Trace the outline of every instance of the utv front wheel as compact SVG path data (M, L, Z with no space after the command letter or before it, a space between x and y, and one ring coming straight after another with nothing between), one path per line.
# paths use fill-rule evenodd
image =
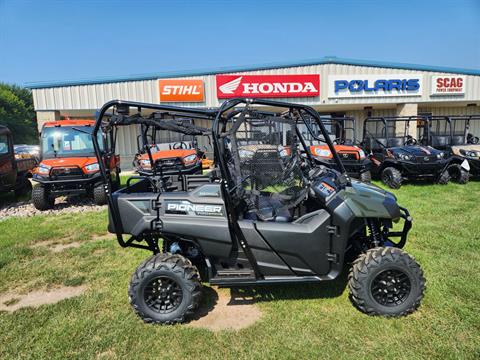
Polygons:
M387 247L379 247L369 250L360 256L353 264L350 272L348 285L350 293L350 298L354 306L361 311L369 315L379 315L395 317L404 316L414 312L420 305L425 289L425 280L422 269L412 256L397 248Z
M450 173L449 173L448 169L444 171L443 171L438 178L437 183L441 185L445 185L448 184L451 179Z
M371 183L371 172L369 171L365 171L360 174L360 181L366 183Z
M106 191L105 193L104 185L102 184L95 187L94 186L93 193L93 199L95 204L98 205L102 205L106 204L107 200Z
M30 181L27 177L22 178L22 182L18 188L14 191L16 197L18 197L26 195L32 191L32 185Z
M35 208L42 211L48 210L53 208L54 206L55 198L51 197L47 188L40 184L35 184L35 185L32 190L32 201Z
M387 167L382 171L381 176L382 182L388 186L393 189L398 189L401 187L403 179L402 175L400 171L393 167Z
M462 168L460 164L453 164L448 167L447 171L453 181L458 183L461 184L465 184L468 182L469 178L469 172Z
M132 277L129 289L129 296L131 305L138 316L148 323L169 324L179 323L183 322L188 315L192 314L197 307L201 296L201 284L199 278L198 270L192 265L190 261L182 256L169 254L156 254L140 265L135 272Z

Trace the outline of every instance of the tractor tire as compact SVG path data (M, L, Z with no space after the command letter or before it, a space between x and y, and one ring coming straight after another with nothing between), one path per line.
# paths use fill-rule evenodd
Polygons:
M444 171L440 174L440 175L437 180L437 183L441 185L445 185L448 184L451 179L450 173L449 173L448 169Z
M449 166L448 165L447 171L449 174L451 178L451 180L457 183L462 184L466 184L469 180L469 172L466 170L462 168L460 164L453 164Z
M365 314L392 317L398 317L407 315L415 311L419 306L424 295L426 284L422 269L413 257L400 249L391 247L376 247L361 255L355 260L349 273L348 284L351 301L356 308Z
M32 185L30 181L27 177L22 178L22 182L21 186L14 191L15 195L15 197L20 197L26 195L32 191Z
M93 199L95 204L98 205L105 205L107 201L107 196L103 184L102 184L94 187L93 192Z
M372 178L371 173L370 171L365 171L360 174L360 176L359 180L362 182L367 183L371 183Z
M39 184L35 184L35 186L33 186L32 193L32 201L35 208L41 211L51 210L54 206L55 200L54 198L50 196L48 189L46 189L43 185Z
M193 313L198 306L202 291L198 270L189 260L178 254L165 253L154 255L140 265L132 276L128 292L131 305L138 316L146 323L167 324L172 324L184 322L186 318Z
M400 171L393 167L386 167L381 173L381 179L383 183L393 189L398 189L401 187L403 179L402 175Z

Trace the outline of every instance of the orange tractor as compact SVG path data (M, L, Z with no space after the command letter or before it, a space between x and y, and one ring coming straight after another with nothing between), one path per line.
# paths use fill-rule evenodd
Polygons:
M44 123L41 133L41 163L34 169L33 179L36 183L33 188L32 195L33 205L40 210L47 210L53 208L55 202L55 198L61 196L85 194L93 198L94 202L99 205L106 204L106 196L102 178L99 172L99 165L95 156L92 139L92 132L95 120L61 120ZM113 183L118 187L120 183L120 157L116 155L108 159L107 168ZM108 138L101 133L98 140L102 147L115 142L115 136L111 134Z

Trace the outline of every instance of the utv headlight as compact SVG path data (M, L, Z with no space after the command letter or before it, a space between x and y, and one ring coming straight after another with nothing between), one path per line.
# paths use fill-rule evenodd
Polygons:
M143 159L139 161L140 166L145 167L151 167L151 163L149 159Z
M402 160L409 161L413 159L413 156L408 154L403 153L399 153L395 154L397 158L398 158Z
M480 156L480 152L478 152L471 150L460 150L460 153L465 156L468 157L472 158L476 158Z
M288 151L285 149L281 149L279 152L280 157L287 157L288 155Z
M366 158L366 156L365 152L361 149L358 151L360 160L362 160Z
M314 154L317 156L328 158L330 158L332 155L331 151L327 149L317 148L314 149Z
M99 169L99 165L98 163L94 163L92 164L86 165L85 168L87 172L91 172L98 171Z
M37 173L41 175L48 175L50 171L51 167L49 166L44 165L40 164L37 169Z
M185 163L189 163L193 162L197 160L197 156L196 154L192 154L192 155L187 156L183 158L183 162Z
M445 157L445 153L443 152L441 152L437 154L437 159L443 159Z
M240 158L246 159L247 158L252 158L254 155L254 151L247 150L243 149L240 149L238 152Z

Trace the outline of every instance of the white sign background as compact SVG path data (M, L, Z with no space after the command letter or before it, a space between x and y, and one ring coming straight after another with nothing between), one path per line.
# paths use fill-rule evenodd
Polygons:
M421 96L423 93L423 75L413 74L381 74L377 75L328 75L328 98L341 98L384 97L413 96ZM363 81L368 80L368 87L370 88L374 87L375 81L380 80L393 80L396 79L419 79L419 89L415 91L399 90L384 91L384 90L364 92L366 91L354 92L350 92L348 88L341 90L337 93L335 93L335 81L340 80L345 80L349 82L353 80L361 80Z
M464 76L455 75L451 74L452 75L432 76L431 79L431 95L439 96L446 95L465 95L465 85L466 77ZM462 85L459 89L459 87L437 87L437 79L449 79L446 81L451 82L453 78L457 81L462 78Z

